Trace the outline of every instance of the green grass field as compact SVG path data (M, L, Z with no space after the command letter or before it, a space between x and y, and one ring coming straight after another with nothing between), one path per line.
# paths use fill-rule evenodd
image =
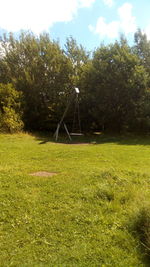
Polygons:
M90 266L112 266L117 267L150 266L150 262L134 226L141 208L149 205L150 197L150 137L114 137L106 136L90 137L85 140L80 140L83 144L54 143L48 137L44 137L25 134L11 135L0 134L0 266L72 266ZM58 173L51 177L33 176L29 174L40 171L54 172Z

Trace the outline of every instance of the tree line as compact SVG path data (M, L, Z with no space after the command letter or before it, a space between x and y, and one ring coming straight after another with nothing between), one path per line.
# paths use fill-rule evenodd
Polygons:
M67 38L64 48L61 47L59 43L51 39L48 34L42 34L38 37L32 33L28 32L23 32L16 39L12 33L0 37L0 131L15 132L20 130L41 131L54 131L62 115L72 93L75 87L80 88L80 111L82 130L87 132L94 131L115 131L119 132L124 131L149 131L150 127L150 42L145 34L139 29L134 36L134 42L131 47L125 37L121 36L119 41L106 45L102 44L96 49L92 53L87 51L82 45L77 44L76 40L71 37ZM73 105L71 105L65 121L70 128L73 118Z

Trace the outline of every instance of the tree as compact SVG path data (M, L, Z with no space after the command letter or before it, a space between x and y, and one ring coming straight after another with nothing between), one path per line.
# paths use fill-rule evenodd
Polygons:
M140 58L141 62L142 65L144 66L150 76L150 42L147 38L147 35L140 30L141 29L138 29L134 36L135 46L134 44L133 50L138 57Z
M43 34L37 37L31 33L25 33L23 32L17 40L11 34L8 39L4 38L3 41L3 46L5 49L5 55L3 59L8 70L10 82L14 85L17 90L23 92L25 101L24 118L26 128L35 130L50 129L59 116L60 111L64 105L64 99L71 87L71 81L70 72L72 69L70 61L64 54L60 48L58 43L51 41L48 34Z
M78 45L76 41L73 37L69 37L71 38L67 38L65 46L65 48L64 52L67 57L71 60L73 70L72 73L72 81L74 86L78 86L79 80L80 80L80 76L82 72L82 67L88 62L89 58L89 54L82 45Z
M91 103L87 105L88 117L92 116L93 120L93 127L101 129L103 128L108 129L120 131L126 128L132 128L134 125L136 120L139 115L145 92L147 84L147 76L144 67L140 65L139 59L131 50L127 43L121 41L111 45L107 46L102 46L95 51L91 65L86 68L82 76L82 85L87 91L86 96L85 94L86 103Z
M115 130L120 131L124 129L132 129L135 127L141 127L145 116L149 119L149 100L150 70L149 72L150 57L149 52L150 44L145 35L138 31L135 35L135 46L130 48L126 40L122 35L120 41L106 46L102 45L94 51L92 56L80 45L71 37L67 39L65 46L65 51L61 49L59 43L51 40L48 34L42 34L38 37L29 32L22 32L17 39L11 34L0 39L0 83L6 84L11 83L13 88L22 93L24 99L20 99L23 112L23 120L25 124L25 128L29 130L49 130L54 131L59 120L66 106L69 97L75 87L79 87L80 91L80 101L81 119L87 123L83 124L84 130L99 129ZM71 115L66 118L66 123L70 123L72 118ZM5 110L9 115L7 104ZM70 114L74 113L70 106Z

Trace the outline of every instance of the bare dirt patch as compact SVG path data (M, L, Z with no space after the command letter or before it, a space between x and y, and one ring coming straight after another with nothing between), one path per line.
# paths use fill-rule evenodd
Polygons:
M53 172L39 171L40 172L30 173L30 175L35 176L49 177L51 177L57 174L58 173Z
M68 143L65 145L89 145L91 143Z
M57 144L71 145L78 145L76 146L81 145L89 145L93 143L89 142L67 142L65 143L57 142Z

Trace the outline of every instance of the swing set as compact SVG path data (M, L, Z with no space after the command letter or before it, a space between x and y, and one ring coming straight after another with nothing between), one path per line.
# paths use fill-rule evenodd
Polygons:
M71 95L65 110L62 116L60 121L57 125L56 132L55 130L54 136L56 141L58 140L60 127L63 126L67 134L70 141L72 141L71 135L72 136L81 136L84 134L81 131L81 122L80 118L79 101L79 94L80 92L78 88L75 88L72 94ZM74 101L74 111L73 118L72 131L71 133L69 132L65 122L64 120L66 116L70 106L73 101Z

